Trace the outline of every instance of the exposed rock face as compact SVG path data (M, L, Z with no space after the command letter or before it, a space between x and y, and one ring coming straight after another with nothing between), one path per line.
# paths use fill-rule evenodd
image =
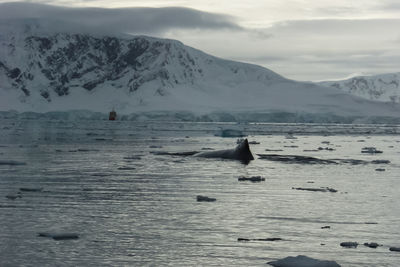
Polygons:
M56 34L48 36L28 36L22 40L15 40L8 43L2 43L2 49L7 49L6 58L0 58L0 72L8 79L2 79L0 87L21 90L26 96L30 95L32 90L39 90L42 97L49 101L55 96L62 96L70 94L74 87L82 87L90 92L99 85L107 83L114 88L122 88L131 92L138 90L144 84L151 81L157 81L157 94L164 94L163 88L181 83L189 83L203 75L201 67L196 64L195 60L180 42L168 40L161 40L145 37L137 37L129 39L123 39L115 37L97 37L81 34ZM23 60L15 61L10 58L23 57ZM171 70L171 62L175 68Z

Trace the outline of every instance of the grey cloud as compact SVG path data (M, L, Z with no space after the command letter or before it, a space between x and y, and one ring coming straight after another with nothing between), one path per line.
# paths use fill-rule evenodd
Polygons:
M264 34L268 34L272 37L267 40L248 44L253 46L251 50L244 51L234 58L262 65L275 71L287 77L302 80L320 80L328 78L340 78L356 72L378 73L393 72L399 71L400 65L399 61L400 49L397 44L400 25L400 19L366 19L362 20L336 19L327 19L323 20L283 21L263 30Z
M72 23L86 27L93 27L103 30L141 34L154 34L163 32L172 29L224 29L241 30L240 26L235 23L233 18L227 15L204 12L193 9L176 7L158 8L116 8L112 9L102 8L71 8L25 2L8 3L0 4L0 19L37 19L56 20L60 22Z
M333 34L336 35L341 35L349 33L356 33L358 34L368 32L380 31L383 29L394 29L400 27L400 19L353 19L355 20L347 19L321 19L319 20L301 20L285 21L274 24L271 30L285 32L306 34L307 33L315 33L323 35Z
M399 4L398 0L390 0L388 1L381 1L379 7L383 9L384 10L400 10L400 2Z

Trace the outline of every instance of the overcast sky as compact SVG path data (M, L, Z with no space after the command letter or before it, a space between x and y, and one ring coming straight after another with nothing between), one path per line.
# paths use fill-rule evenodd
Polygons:
M9 1L0 0L0 18L13 18L36 17L69 21L83 25L116 32L120 31L135 34L143 34L165 38L177 39L188 45L219 57L262 65L288 78L299 80L322 80L339 79L362 74L366 75L400 71L400 2L396 0L247 0L121 0L114 1L104 0L37 0L16 4Z

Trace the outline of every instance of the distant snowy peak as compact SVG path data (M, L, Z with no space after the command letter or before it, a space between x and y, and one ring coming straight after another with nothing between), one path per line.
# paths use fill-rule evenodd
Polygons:
M351 78L346 80L336 81L330 81L320 82L319 84L324 86L337 88L344 91L357 96L372 100L382 101L385 102L400 103L400 73L392 73L390 74L386 74L371 76L359 76Z

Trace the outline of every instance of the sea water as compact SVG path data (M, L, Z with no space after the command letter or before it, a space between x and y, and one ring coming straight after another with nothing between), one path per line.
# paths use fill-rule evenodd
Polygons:
M0 127L0 266L268 266L267 262L289 256L304 255L323 260L334 260L342 266L400 266L400 253L389 251L389 247L400 247L400 182L400 139L398 126L287 124L247 124L152 122L25 120L16 121L3 119ZM250 141L255 141L260 144L249 144L256 159L247 165L237 161L168 155L158 152L182 152L234 148L237 137L225 138L218 136L222 128L242 131ZM324 159L364 160L359 165L340 161L336 164L313 164L263 160L256 154L302 155ZM79 239L61 240L39 236L39 233L77 233ZM265 180L258 183L237 181L240 176L262 176ZM358 248L343 248L339 243L348 241L359 242ZM322 192L293 189L322 188L334 188L337 192ZM197 194L214 198L216 202L196 202ZM374 154L361 153L363 147L373 147L383 152ZM382 245L374 249L364 246L363 242L376 242ZM387 160L391 163L370 163L375 160ZM275 241L257 241L266 238L281 238ZM238 241L238 237L251 240L246 242Z

